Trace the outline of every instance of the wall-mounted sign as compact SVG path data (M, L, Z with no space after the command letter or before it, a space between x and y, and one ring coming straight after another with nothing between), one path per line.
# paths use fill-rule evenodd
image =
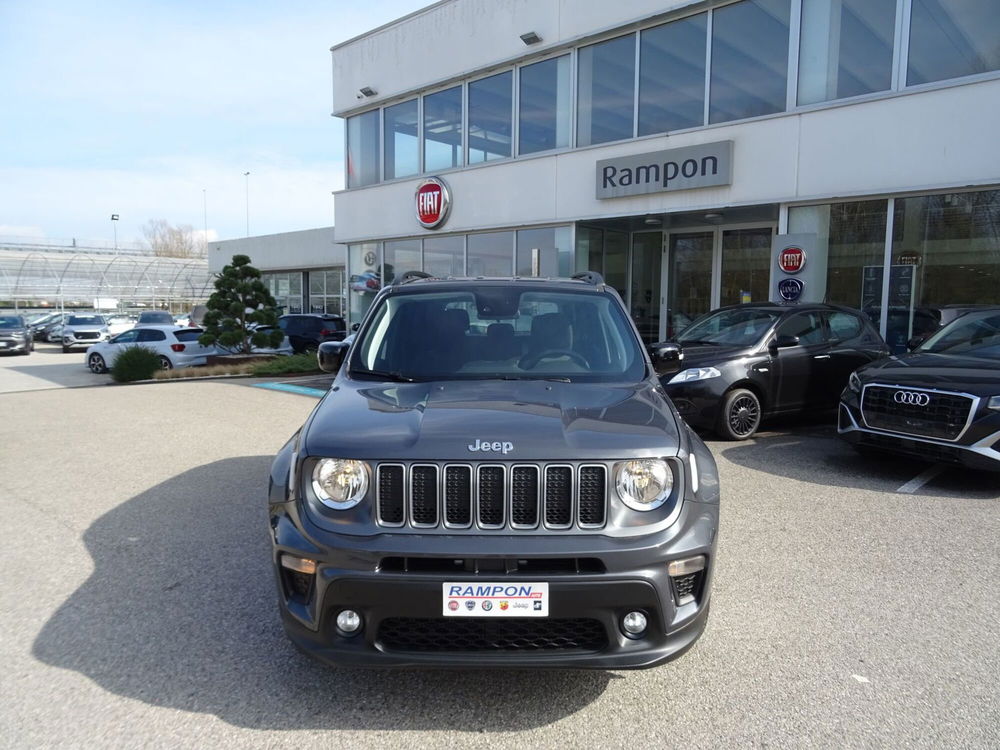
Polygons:
M915 252L903 252L898 255L897 260L897 265L919 266L921 258L919 254Z
M789 245L779 250L778 259L779 268L785 273L790 274L796 274L805 267L806 255L802 248L797 245Z
M732 183L732 167L733 141L721 141L711 143L601 160L596 163L596 198L602 199L724 185Z
M448 186L440 179L433 176L424 180L418 185L415 195L415 205L418 222L425 228L432 229L441 226L446 220L451 201Z
M784 302L795 302L799 301L803 293L805 285L804 282L796 278L784 278L779 281L777 286L779 295Z

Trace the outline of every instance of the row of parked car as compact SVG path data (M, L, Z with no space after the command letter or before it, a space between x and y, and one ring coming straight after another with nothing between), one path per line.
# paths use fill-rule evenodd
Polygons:
M755 434L764 418L781 414L838 409L838 434L864 453L885 451L1000 471L1000 307L969 308L941 327L910 339L907 353L893 355L866 314L848 308L821 304L790 306L755 304L722 308L695 320L672 340L654 345L650 350L662 385L682 416L693 426L713 430L726 439L743 440Z

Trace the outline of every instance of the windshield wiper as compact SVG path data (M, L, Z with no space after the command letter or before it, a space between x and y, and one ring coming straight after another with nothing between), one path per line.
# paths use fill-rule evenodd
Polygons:
M686 339L677 341L680 345L691 344L697 345L701 344L712 345L719 345L719 342L717 342L706 340L691 339L689 340Z
M356 376L358 375L375 377L394 382L404 382L408 383L419 382L416 378L405 375L398 371L366 370L353 369L349 371L349 375Z

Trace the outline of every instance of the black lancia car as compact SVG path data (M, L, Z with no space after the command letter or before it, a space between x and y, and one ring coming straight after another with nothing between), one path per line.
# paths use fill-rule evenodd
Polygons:
M270 525L281 615L288 636L301 650L335 665L644 668L676 658L695 643L707 621L719 518L719 479L712 455L673 410L620 298L596 273L569 279L433 279L412 271L378 293L353 342L321 343L318 355L323 369L339 372L328 394L276 457L270 475Z
M932 461L960 464L973 468L1000 471L1000 306L965 313L915 347L911 352L879 361L854 372L841 398L838 429L841 436L863 452L889 452Z

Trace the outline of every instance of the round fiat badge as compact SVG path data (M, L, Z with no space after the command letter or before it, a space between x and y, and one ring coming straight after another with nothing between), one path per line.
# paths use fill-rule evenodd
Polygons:
M419 224L425 228L432 229L444 224L450 205L450 195L447 185L438 178L432 177L424 180L418 185L415 195L416 213Z
M799 246L789 246L780 251L778 260L780 269L784 272L790 274L795 274L802 270L805 264L806 257L804 251Z

